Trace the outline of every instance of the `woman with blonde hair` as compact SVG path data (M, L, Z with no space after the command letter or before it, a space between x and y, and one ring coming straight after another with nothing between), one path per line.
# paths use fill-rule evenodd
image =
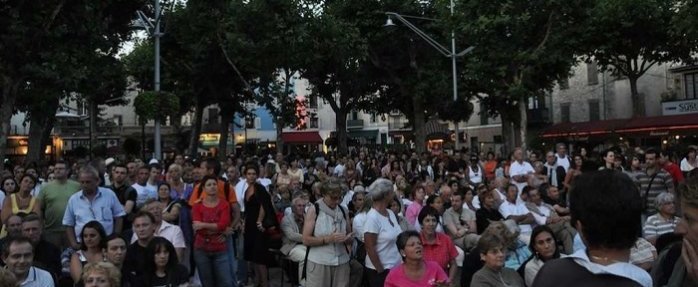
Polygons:
M85 287L121 287L121 273L117 267L110 263L106 262L96 262L87 264L84 269L81 277Z

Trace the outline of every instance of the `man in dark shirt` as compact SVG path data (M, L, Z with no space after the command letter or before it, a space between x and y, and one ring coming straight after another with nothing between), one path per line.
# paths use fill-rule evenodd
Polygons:
M503 217L496 207L496 202L493 193L497 191L491 190L486 190L477 195L480 199L481 203L481 208L476 211L476 218L477 234L482 234L492 221L499 221L503 220Z
M643 203L636 185L629 177L620 172L612 170L603 170L597 172L585 173L577 177L569 197L571 217L571 222L575 226L586 245L586 249L580 249L568 257L546 262L535 277L532 287L565 286L652 286L652 279L646 271L630 263L630 251L642 230L641 219Z
M34 256L33 265L47 271L51 274L55 281L61 273L61 252L59 248L42 238L42 222L38 215L33 212L22 218L22 235L29 239L34 248Z
M120 163L115 165L112 169L111 181L112 185L108 187L115 193L119 201L123 206L126 213L123 230L130 230L132 225L131 220L132 217L135 212L135 206L137 198L137 191L127 183L128 170L126 166Z
M133 225L133 231L136 233L138 240L128 247L122 270L123 273L128 272L133 278L137 278L141 276L144 269L144 264L146 260L145 255L147 246L154 236L155 230L155 218L151 213L144 211L140 211L134 216Z

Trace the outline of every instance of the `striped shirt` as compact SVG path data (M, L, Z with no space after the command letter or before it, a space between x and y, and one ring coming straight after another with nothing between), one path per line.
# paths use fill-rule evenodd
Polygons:
M674 231L678 222L679 218L674 216L668 219L663 218L660 214L655 214L647 218L645 225L643 229L643 233L645 238L656 237L666 233L670 233Z
M655 205L655 200L658 195L663 192L673 192L673 180L669 173L662 169L659 169L653 181L652 179L653 175L648 175L646 171L636 173L636 178L638 182L640 194L646 204L645 205L645 211L649 213L656 213L657 209Z

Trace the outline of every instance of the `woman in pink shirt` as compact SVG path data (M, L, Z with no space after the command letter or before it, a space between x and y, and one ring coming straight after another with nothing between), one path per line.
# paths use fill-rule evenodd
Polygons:
M412 197L413 202L407 208L405 212L405 217L410 225L410 226L414 226L418 216L423 206L423 202L426 194L424 188L421 184L417 184L412 191Z
M392 269L390 271L385 280L385 287L442 287L449 286L449 281L448 277L441 267L437 263L430 261L425 261L422 254L423 248L419 233L415 231L405 231L398 236L396 243L403 260L403 263Z

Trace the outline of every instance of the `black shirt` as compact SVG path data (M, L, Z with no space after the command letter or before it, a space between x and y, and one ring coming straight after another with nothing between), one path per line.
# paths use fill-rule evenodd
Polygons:
M533 287L562 286L570 287L581 286L603 286L626 287L640 287L641 285L637 282L627 278L609 274L593 274L585 268L574 262L574 260L569 258L562 258L545 263L537 275L532 285Z
M113 185L108 187L114 192L122 206L125 206L126 202L130 201L134 202L134 207L130 214L124 217L123 224L123 230L130 230L132 226L132 220L131 216L135 214L135 204L137 201L137 191L131 186L125 184L117 188Z
M146 259L146 248L139 245L137 241L132 244L128 246L126 256L123 263L122 272L127 273L135 277L141 277L143 272Z
M60 249L51 243L42 239L37 244L35 247L34 254L33 265L49 272L54 278L58 278L59 275L61 275L61 253Z
M493 209L489 210L483 206L476 211L476 223L478 234L482 234L489 225L491 221L500 221L504 219L497 209Z
M170 276L160 277L154 276L150 279L151 281L149 286L156 287L177 287L182 284L187 283L189 279L188 277L189 271L181 264L177 266L177 273L176 271L172 279L168 277Z

